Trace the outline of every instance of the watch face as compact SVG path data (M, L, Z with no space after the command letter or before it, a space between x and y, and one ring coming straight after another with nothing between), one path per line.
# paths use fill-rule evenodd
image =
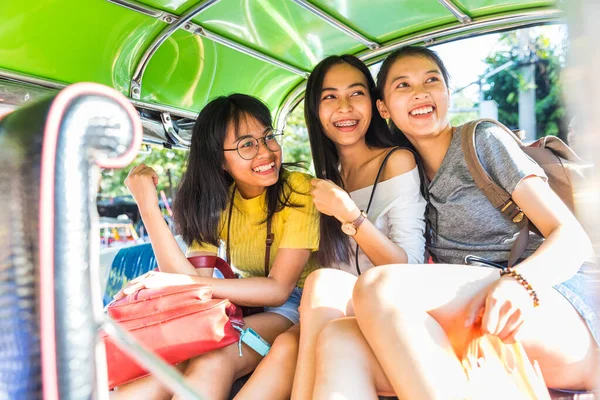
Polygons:
M341 230L347 235L352 236L356 234L357 230L353 224L351 223L343 223L341 227Z

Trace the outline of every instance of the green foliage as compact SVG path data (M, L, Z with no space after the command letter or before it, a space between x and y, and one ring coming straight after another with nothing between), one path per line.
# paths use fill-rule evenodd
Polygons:
M283 142L283 155L285 162L305 162L307 167L310 167L310 172L314 174L314 169L312 165L312 158L307 129L304 120L304 103L302 102L292 111L288 117Z
M131 165L125 168L121 169L108 170L103 172L100 185L100 192L103 196L110 197L128 195L129 191L123 183L130 169L137 165L143 163L155 169L159 177L157 191L164 190L167 196L172 198L180 181L184 169L187 152L180 150L169 150L157 147L152 147L150 154L139 153ZM169 183L169 173L171 178Z
M564 64L565 43L553 44L547 36L541 34L534 38L530 39L529 49L535 62L535 80L536 102L535 108L537 129L536 136L555 135L565 139L567 132L566 110L562 102L562 90L560 78L560 71ZM498 103L498 120L511 128L517 128L519 123L518 106L520 88L526 89L528 84L520 74L517 68L513 66L487 79L488 86L484 93L485 99L494 100ZM489 66L486 73L511 61L519 63L519 44L517 33L513 31L502 35L499 42L504 45L502 49L492 52L485 60Z
M472 99L465 95L465 93L461 91L452 96L452 110L458 110L449 114L449 120L452 126L458 126L462 125L467 122L477 119L479 115L477 111L464 111L474 109L476 105Z

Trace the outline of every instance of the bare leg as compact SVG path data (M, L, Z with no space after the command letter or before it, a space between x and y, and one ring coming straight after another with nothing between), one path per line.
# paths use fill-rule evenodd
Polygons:
M226 399L229 395L233 381L253 371L262 359L260 355L247 346L243 344L243 357L239 357L238 347L236 343L220 349L212 351L190 360L185 373L185 379L193 387L206 399ZM257 332L269 343L273 343L277 336L292 326L291 321L280 315L272 313L262 313L245 318L246 324ZM179 399L176 395L173 399Z
M445 399L464 398L466 393L466 379L456 355L461 353L468 331L465 327L466 309L473 296L498 279L498 270L478 267L443 265L424 265L416 266L398 265L377 268L366 272L357 282L353 297L358 324L396 392L401 398L418 399ZM522 325L520 338L529 357L538 361L547 384L551 387L582 389L591 388L597 372L596 346L584 322L568 302L553 288L537 292L543 300L541 306L534 309Z
M295 325L287 331L277 336L267 356L261 361L249 380L235 397L236 400L249 399L249 400L267 398L271 400L286 399L290 398L297 358L300 329L299 325Z
M320 269L310 274L306 280L300 307L300 337L298 359L292 392L292 400L311 400L315 377L315 353L317 337L325 324L330 321L348 315L353 315L352 299L352 290L357 278L349 273L333 269Z
M118 387L110 393L110 400L128 400L134 398L138 399L159 400L171 399L172 393L161 384L161 382L151 376L139 379ZM179 370L180 374L184 372L187 365L187 361L174 366Z
M354 317L348 317L329 322L322 330L318 340L316 356L316 378L312 399L377 399L377 394L394 395L393 390L371 349L362 334Z

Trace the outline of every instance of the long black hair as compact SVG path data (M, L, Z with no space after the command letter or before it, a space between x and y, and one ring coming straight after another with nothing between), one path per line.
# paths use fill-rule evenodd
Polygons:
M333 66L345 63L357 69L365 76L372 101L372 117L365 136L366 145L372 148L384 148L398 145L411 146L404 136L393 137L377 109L375 101L378 97L375 82L367 66L359 59L352 55L334 55L326 58L316 65L308 79L305 100L305 120L308 130L315 171L318 178L330 180L339 186L344 188L339 169L339 156L334 143L326 136L319 117L319 109L321 101L323 82L326 74ZM339 222L333 217L321 214L320 221L320 243L318 257L320 264L326 266L349 262L350 254L350 242L347 236L341 231Z
M227 130L231 126L238 132L242 123L248 118L253 118L266 127L272 127L272 119L268 107L257 98L243 94L230 94L232 95L218 97L207 104L200 113L193 128L190 149L184 174L173 206L174 216L178 231L189 246L193 241L219 246L221 215L228 205L230 187L235 180L224 169L225 158L223 149ZM287 172L282 168L277 182L266 189L267 218L271 218L273 214L287 206L297 206L288 202L292 190L287 183Z

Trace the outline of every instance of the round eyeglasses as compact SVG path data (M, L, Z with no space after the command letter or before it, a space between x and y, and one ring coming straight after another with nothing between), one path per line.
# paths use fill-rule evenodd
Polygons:
M284 133L274 130L268 130L263 137L258 138L258 139L251 136L242 137L238 142L236 148L230 149L222 149L225 151L237 151L239 155L242 159L249 160L253 159L258 154L259 148L259 141L262 141L269 150L275 152L281 149L280 141Z

